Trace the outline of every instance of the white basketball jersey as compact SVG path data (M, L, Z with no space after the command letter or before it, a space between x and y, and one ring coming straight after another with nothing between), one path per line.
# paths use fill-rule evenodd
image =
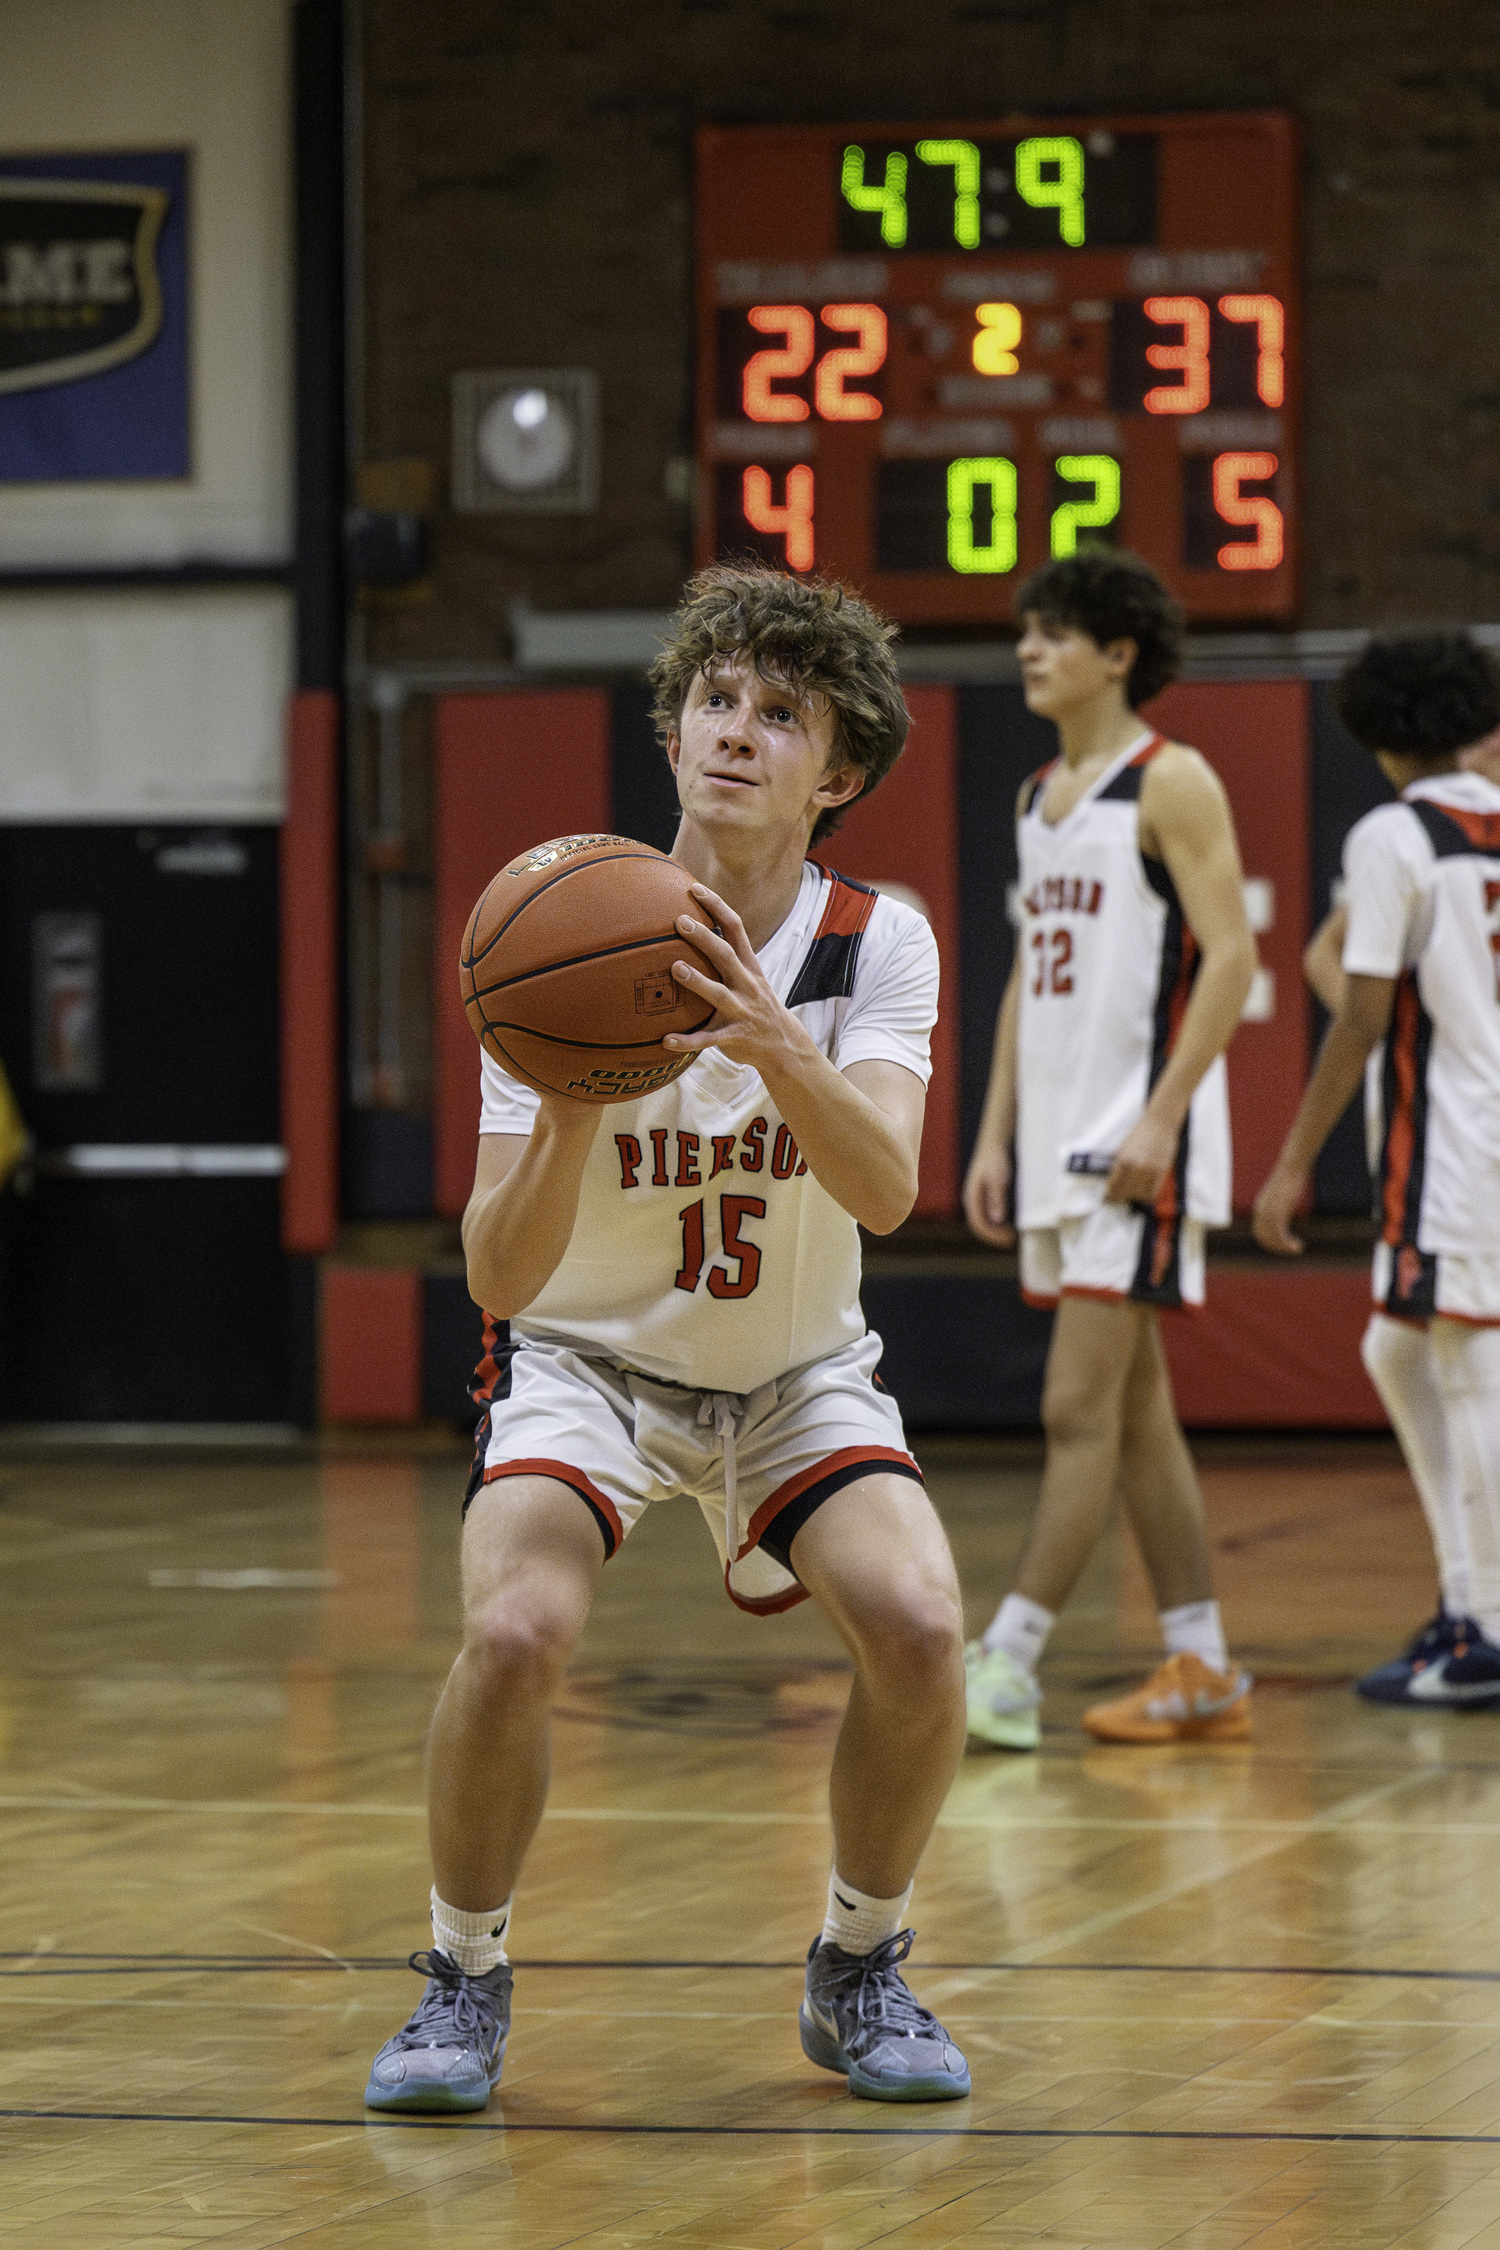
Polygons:
M565 1257L535 1300L510 1324L514 1335L565 1343L665 1381L740 1395L863 1335L857 1223L814 1179L757 1072L709 1047L678 1080L654 1095L606 1107L586 1168L574 1228ZM926 1083L939 977L936 941L920 913L808 861L793 911L757 957L772 987L839 1069L870 1058L897 1062ZM529 1133L537 1098L483 1056L484 1133Z
M1345 972L1397 979L1392 1020L1381 1063L1378 1212L1383 1240L1397 1251L1396 1280L1404 1306L1430 1312L1430 1260L1438 1253L1470 1255L1500 1253L1500 788L1477 773L1458 772L1416 782L1397 804L1378 807L1353 827L1344 847L1348 926L1343 957Z
M1033 778L1018 827L1020 990L1018 1061L1017 1214L1021 1228L1056 1227L1062 1218L1085 1216L1099 1204L1119 1146L1138 1119L1171 1051L1197 970L1197 949L1167 869L1139 849L1138 802L1145 768L1165 740L1145 732L1113 761L1064 817L1050 826L1040 815L1049 766ZM1157 1199L1157 1216L1223 1224L1229 1219L1231 1164L1226 1078L1222 1055L1211 1065L1194 1093L1173 1166Z

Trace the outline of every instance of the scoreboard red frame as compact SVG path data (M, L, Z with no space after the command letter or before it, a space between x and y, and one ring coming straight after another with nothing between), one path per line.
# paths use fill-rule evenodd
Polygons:
M971 626L1007 618L1015 584L1049 557L1102 538L1144 554L1198 621L1275 623L1294 616L1297 597L1300 336L1297 131L1288 114L1262 112L699 130L697 145L699 563L736 550L850 579L902 622Z

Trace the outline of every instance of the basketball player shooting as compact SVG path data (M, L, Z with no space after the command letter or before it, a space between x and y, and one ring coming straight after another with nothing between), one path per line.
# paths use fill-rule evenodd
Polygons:
M1047 1446L1041 1496L1014 1588L966 1656L968 1732L981 1743L1027 1751L1040 1740L1037 1664L1055 1620L1096 1545L1118 1491L1153 1583L1167 1658L1136 1693L1085 1712L1083 1725L1101 1740L1139 1743L1248 1734L1250 1678L1229 1660L1212 1585L1202 1498L1174 1405L1157 1323L1159 1309L1203 1303L1205 1229L1228 1222L1231 1171L1224 1052L1256 968L1233 825L1222 787L1199 753L1160 736L1137 713L1179 668L1182 613L1147 566L1131 555L1098 548L1052 562L1018 591L1019 657L1027 708L1056 723L1061 755L1023 785L1017 801L1020 931L999 1018L987 1099L963 1194L967 1218L981 1240L1020 1247L1021 1290L1029 1303L1057 1308L1042 1397Z
M874 1383L881 1347L860 1314L858 1225L888 1233L913 1206L938 980L936 945L921 915L812 863L806 854L893 765L909 731L885 623L844 589L755 567L718 566L695 578L653 674L657 719L682 806L673 856L696 878L698 907L677 925L714 973L677 961L672 975L715 1008L705 1030L669 1037L694 1065L657 1093L605 1107L525 1088L484 1054L481 1142L464 1233L471 1293L511 1335L492 1355L462 1542L463 1644L433 1718L428 1767L433 1948L412 1961L429 1979L416 2013L375 2057L365 2101L380 2110L479 2109L499 2077L510 2014L510 1903L548 1792L550 1706L607 1561L652 1502L683 1492L696 1497L717 1543L730 1599L756 1613L815 1598L848 1647L855 1673L831 1768L833 1863L823 1928L809 1951L799 2029L804 2053L868 2099L924 2102L968 2093L965 2059L899 1974L913 1937L903 1926L916 1867L961 1752L964 1728L961 1610L952 1559L890 1397Z
M1373 1702L1432 1708L1500 1707L1500 681L1490 660L1466 633L1371 640L1340 680L1336 699L1346 727L1373 754L1401 801L1378 807L1353 826L1344 846L1344 900L1308 948L1308 972L1333 1017L1297 1118L1255 1206L1255 1234L1266 1248L1291 1256L1303 1247L1291 1227L1318 1152L1364 1076L1378 1215L1371 1314L1360 1353L1402 1447L1432 1532L1441 1589L1439 1610L1403 1653L1359 1680L1358 1691Z

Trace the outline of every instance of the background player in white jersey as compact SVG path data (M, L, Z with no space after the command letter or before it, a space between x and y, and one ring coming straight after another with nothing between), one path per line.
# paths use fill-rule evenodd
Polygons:
M1017 801L1020 915L1015 960L1001 1008L987 1100L964 1191L965 1214L980 1238L1005 1246L1019 1234L1023 1294L1058 1307L1042 1398L1047 1445L1041 1500L1015 1583L982 1638L967 1649L969 1733L998 1747L1035 1748L1039 1733L1036 1665L1054 1621L1099 1538L1118 1489L1156 1593L1167 1658L1136 1693L1086 1712L1083 1724L1102 1739L1141 1742L1247 1733L1250 1679L1228 1659L1212 1581L1201 1494L1177 1417L1157 1325L1157 1308L1203 1302L1204 1228L1229 1219L1230 1151L1222 1052L1237 1022L1256 966L1232 821L1221 784L1196 751L1164 741L1137 713L1178 669L1182 613L1147 566L1131 555L1097 548L1050 564L1019 590L1020 660L1027 707L1057 724L1061 756L1024 786ZM1015 1226L1009 1216L1015 1139Z
M1341 679L1337 701L1346 726L1375 756L1401 799L1358 821L1344 844L1344 903L1309 947L1309 972L1334 1015L1300 1112L1256 1207L1256 1234L1267 1247L1290 1255L1302 1247L1290 1227L1317 1154L1378 1049L1368 1076L1380 1235L1375 1253L1374 1306L1361 1354L1401 1443L1432 1531L1441 1588L1440 1611L1404 1654L1357 1683L1374 1702L1458 1706L1500 1704L1500 787L1496 771L1500 684L1489 658L1462 632L1373 640ZM1326 956L1340 938L1343 958L1335 975Z
M716 964L718 983L680 962L673 973L717 1006L706 1031L668 1043L697 1051L695 1065L660 1093L606 1109L526 1091L486 1060L478 1170L464 1226L470 1288L492 1318L512 1319L511 1347L492 1355L463 1541L464 1643L437 1708L428 1756L434 1950L412 1958L430 1977L421 2006L376 2058L365 2100L379 2109L476 2108L499 2077L510 2008L505 1946L512 1892L548 1790L549 1708L606 1561L652 1499L692 1493L716 1534L732 1599L754 1610L814 1597L848 1645L855 1672L830 1776L834 1855L823 1933L810 1950L800 2024L804 2052L868 2098L930 2101L968 2093L965 2059L900 1978L912 1877L963 1746L962 1614L948 1546L875 1369L881 1350L859 1313L857 1224L887 1233L913 1204L938 981L936 946L920 914L808 863L807 850L899 756L908 728L885 623L846 590L749 566L718 566L696 578L654 674L658 718L683 810L673 855L694 874L701 913L678 926Z

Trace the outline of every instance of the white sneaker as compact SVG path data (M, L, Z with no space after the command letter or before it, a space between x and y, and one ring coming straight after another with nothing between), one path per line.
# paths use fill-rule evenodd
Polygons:
M1035 1750L1039 1747L1041 1690L1034 1676L1023 1669L1004 1648L987 1652L980 1641L969 1642L964 1651L968 1735L989 1745L1015 1750Z

